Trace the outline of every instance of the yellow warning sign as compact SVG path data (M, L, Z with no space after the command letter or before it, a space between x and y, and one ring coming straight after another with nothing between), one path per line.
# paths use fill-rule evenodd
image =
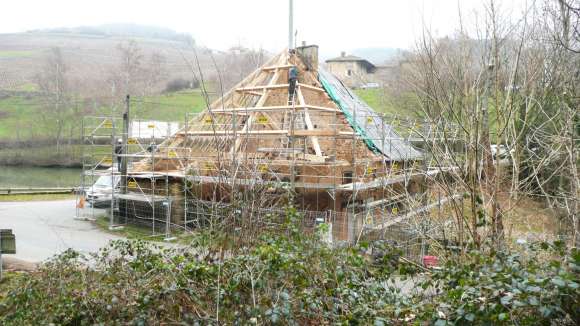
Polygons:
M207 124L211 124L213 123L213 119L209 116L204 119L204 122L207 126Z
M368 123L372 123L373 122L373 118L371 117L367 117L367 121Z
M155 127L155 125L153 124L149 124L146 126L150 129L154 129Z
M395 170L399 168L399 166L397 162L393 162L395 163L392 163L391 167L394 171Z
M172 158L176 158L177 157L177 153L173 150L170 150L168 153L168 157Z
M112 163L112 159L109 157L105 157L102 159L102 163L105 164L110 164Z
M209 162L206 162L204 166L206 170L213 170L214 168L214 167L213 163Z
M105 120L103 124L103 127L106 128L112 128L112 122L108 120Z
M127 183L127 187L130 188L137 188L137 182L135 181L130 181Z
M365 224L369 225L373 224L372 214L371 216L371 214L367 214L365 221Z
M258 171L262 173L264 173L268 172L268 166L265 164L260 164L258 167Z
M258 117L257 123L258 122L260 124L267 124L269 121L267 117L262 115L263 116Z
M375 170L374 168L369 166L368 168L367 166L366 173L368 174L372 174L376 171Z
M129 138L127 142L129 144L137 144L137 140L134 138Z
M398 207L393 207L391 212L392 212L393 215L398 215L399 209L398 211Z

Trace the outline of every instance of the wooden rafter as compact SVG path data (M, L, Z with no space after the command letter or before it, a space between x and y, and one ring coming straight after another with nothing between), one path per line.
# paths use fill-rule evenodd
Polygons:
M268 71L269 70L284 69L288 69L294 66L292 65L277 65L275 66L267 66L262 68L262 70Z
M235 89L238 92L248 92L264 90L277 89L281 89L288 88L289 84L276 84L274 85L267 85L255 86L243 87L239 87ZM324 92L326 91L322 88L305 84L299 83L297 83L297 86L312 90L318 91L320 92Z
M317 156L322 156L322 153L318 139L316 136L310 136L310 139L312 143L313 148ZM314 127L309 114L308 108L304 107L304 118L307 129L308 130L314 130ZM301 89L301 87L298 87L297 92L298 97L300 104L300 105L305 106L305 102Z
M237 137L242 137L246 134L251 135L287 135L308 137L327 136L348 135L352 135L352 132L338 132L332 129L324 129L302 130L293 130L295 131L284 129L262 130L247 130L243 129L237 132ZM192 136L211 136L215 135L219 136L223 136L225 135L233 137L234 133L232 130L218 130L214 131L210 130L204 130L200 131L190 131L182 134L186 134Z
M213 113L240 112L244 112L265 111L283 111L290 110L294 108L298 109L302 109L307 108L313 110L329 112L341 112L340 110L335 108L325 107L310 105L299 105L295 106L285 105L279 106L274 106L252 107L243 108L245 107L232 108L216 109L212 110Z
M264 87L263 92L255 107L257 108L262 107L268 98L268 89ZM240 133L248 133L255 118L255 115L250 115L246 122L246 123ZM238 150L241 144L241 137L238 137L235 141L230 154L234 155ZM275 69L272 77L270 80L268 85L271 86L278 80L279 76L279 70ZM268 118L271 119L271 117ZM266 113L261 113L264 114Z

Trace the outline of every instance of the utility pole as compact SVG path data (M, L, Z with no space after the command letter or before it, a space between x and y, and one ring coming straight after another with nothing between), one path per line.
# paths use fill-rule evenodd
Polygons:
M289 0L289 22L288 41L288 49L293 51L294 47L294 36L293 17L293 0Z
M121 179L121 193L127 193L127 168L128 162L126 154L128 153L128 139L129 131L130 95L126 95L125 104L125 111L123 115L123 132L122 134L121 167L120 175Z

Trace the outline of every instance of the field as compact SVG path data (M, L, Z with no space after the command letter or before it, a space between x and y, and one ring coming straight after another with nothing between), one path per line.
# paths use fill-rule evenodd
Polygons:
M40 98L34 96L24 97L19 97L0 98L0 141L7 140L14 140L41 139L51 135L54 127L44 113L47 109L41 102ZM133 99L131 112L134 118L184 122L185 113L193 113L201 111L206 105L200 90L184 91L154 96ZM75 118L66 124L65 129L70 126L79 124L79 120ZM102 111L108 111L104 107Z
M75 196L70 194L18 194L16 195L0 195L0 202L17 202L40 201L47 201L66 200L70 200L75 198Z
M0 51L0 58L20 58L33 56L36 53L33 51L25 51L21 50L19 51L17 50L13 51L8 50L4 51Z
M54 128L43 113L46 109L42 104L39 97L8 97L0 100L0 141L11 140L41 139L51 134ZM206 103L200 89L191 90L132 99L131 115L137 119L147 119L165 121L175 121L183 123L186 113L197 113L206 108ZM357 94L378 112L397 114L402 114L384 95L380 90L356 90ZM76 119L66 124L65 126L76 125L80 122ZM210 97L210 101L216 96L214 95Z
M178 92L140 98L134 100L133 105L134 116L139 118L166 121L177 121L183 124L186 113L197 113L208 107L202 93L198 88L194 90Z
M382 89L358 89L353 91L364 101L371 107L378 112L395 114L399 113L396 107L393 106L391 101L387 97Z

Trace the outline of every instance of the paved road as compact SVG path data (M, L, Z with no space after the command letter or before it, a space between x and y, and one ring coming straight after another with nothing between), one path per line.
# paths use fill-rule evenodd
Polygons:
M70 248L83 252L92 252L107 244L109 240L120 238L117 236L104 232L88 221L83 221L72 219L75 215L75 200L59 201L19 202L0 202L0 228L12 229L16 237L17 254L12 257L32 262L42 261L58 253Z

